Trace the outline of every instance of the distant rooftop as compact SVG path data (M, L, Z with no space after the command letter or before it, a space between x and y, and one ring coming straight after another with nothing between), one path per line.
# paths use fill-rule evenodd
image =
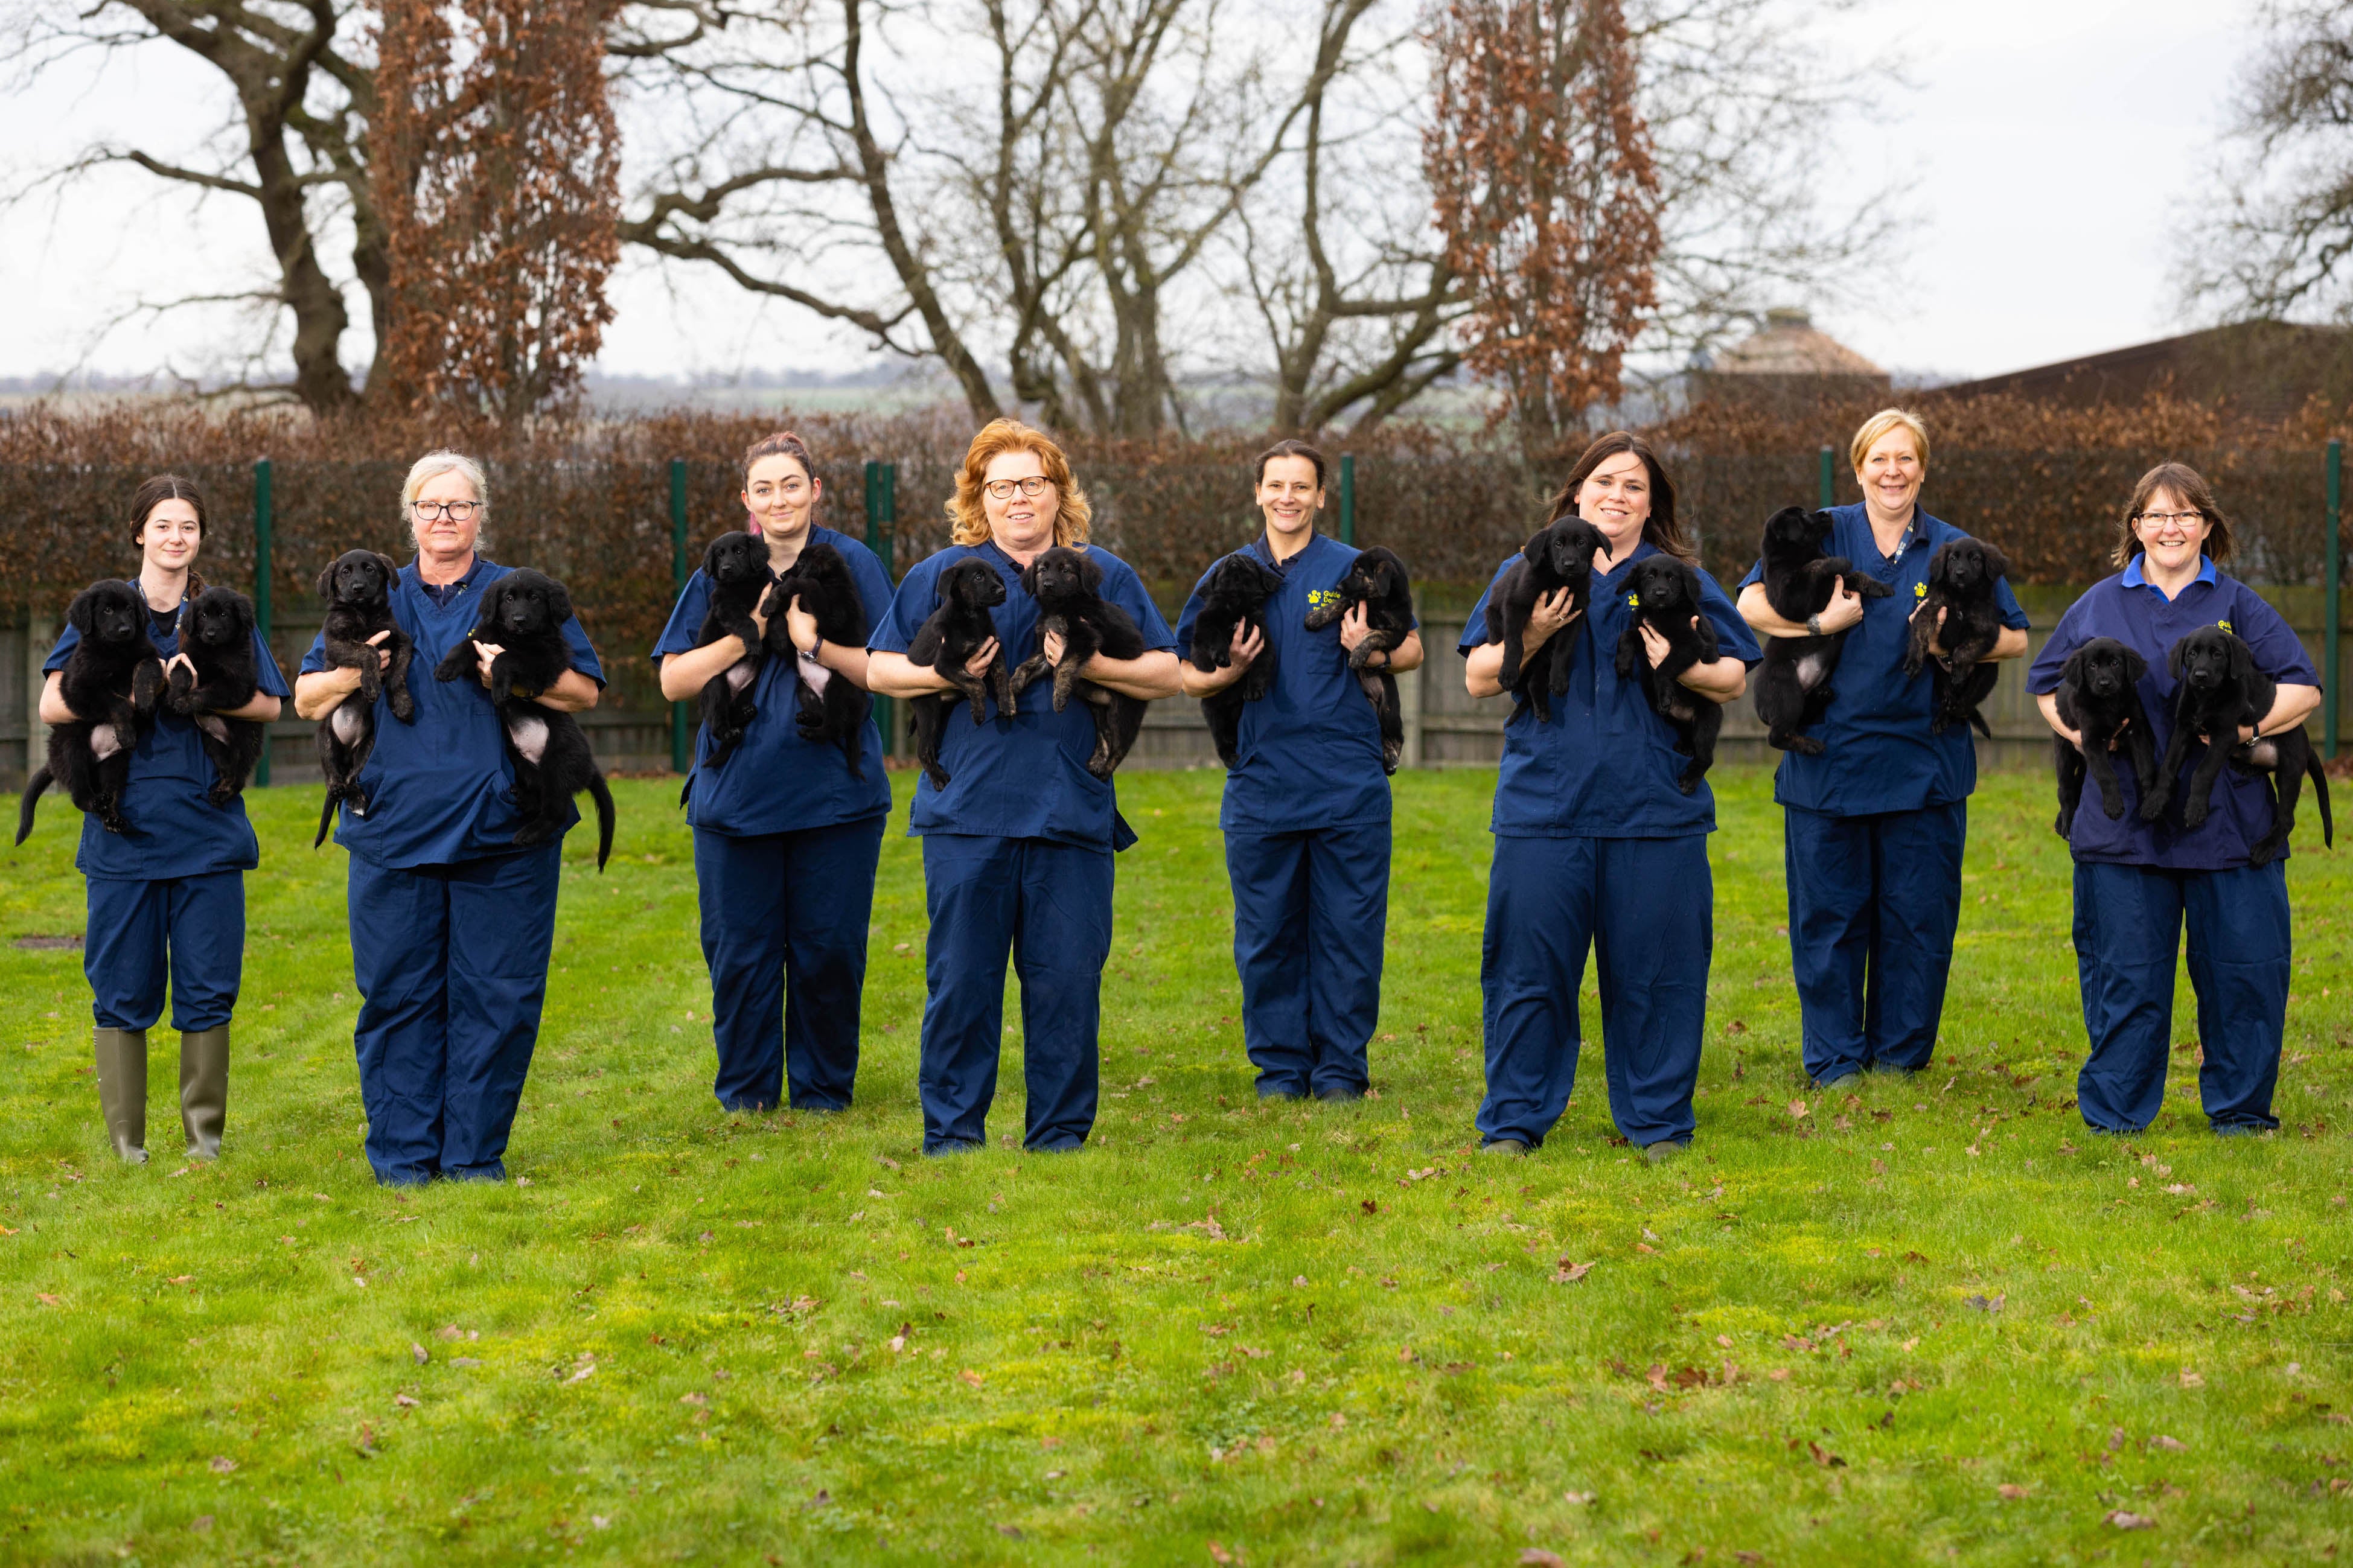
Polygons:
M1718 353L1710 368L1716 374L1791 376L1869 376L1885 383L1887 372L1814 327L1808 310L1795 307L1768 310L1764 328L1745 341Z

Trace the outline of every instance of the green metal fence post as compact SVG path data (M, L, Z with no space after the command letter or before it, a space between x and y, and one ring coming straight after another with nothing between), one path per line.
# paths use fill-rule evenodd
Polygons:
M2337 757L2339 744L2340 608L2341 557L2342 441L2333 438L2327 444L2326 593L2324 614L2324 679L2326 689L2324 725L2324 756L2330 761Z
M1339 536L1342 543L1354 547L1356 541L1356 461L1354 454L1343 454L1339 460Z
M257 628L265 646L270 643L273 624L272 605L274 502L272 462L265 457L255 463L254 515L255 543L254 597ZM254 781L264 787L270 784L270 743L266 735L254 771Z
M1819 450L1819 483L1820 507L1826 510L1835 505L1835 461L1833 447L1825 444Z
M683 459L672 458L669 469L669 494L673 551L673 581L675 593L683 593L688 575L688 549L686 486L687 466ZM671 757L673 771L682 774L689 773L691 762L689 710L685 701L672 703L671 728Z
M881 565L888 579L896 584L893 536L885 525L895 525L895 464L869 459L864 468L866 542ZM890 697L878 695L873 698L875 718L881 734L885 756L896 753L895 704Z

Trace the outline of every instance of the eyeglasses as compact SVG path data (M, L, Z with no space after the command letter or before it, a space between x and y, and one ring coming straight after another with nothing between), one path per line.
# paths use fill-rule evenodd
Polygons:
M2201 511L2193 510L2179 512L2148 511L2138 514L2138 521L2144 524L2161 529L2178 526L2185 530L2192 529L2203 521L2205 515Z
M420 521L432 521L439 517L461 523L471 520L482 503L468 500L443 502L418 500L410 503L415 513Z
M1022 497L1033 499L1041 494L1052 482L1044 477L1033 476L1016 480L1007 479L987 483L984 488L988 497L1000 500L1011 500L1018 491Z

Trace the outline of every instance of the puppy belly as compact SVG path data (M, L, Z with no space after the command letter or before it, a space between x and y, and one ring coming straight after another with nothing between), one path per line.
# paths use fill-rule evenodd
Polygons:
M338 742L346 747L355 745L365 731L365 717L357 707L347 700L337 708L331 716L330 721L332 734Z
M196 714L194 721L200 730L217 743L227 744L228 737L227 723L214 713Z
M1828 655L1820 653L1810 653L1801 657L1796 663L1796 675L1801 689L1810 689L1820 685L1826 676L1829 667Z
M731 693L740 693L754 678L754 671L750 660L742 660L730 667L724 675Z
M116 727L111 724L102 723L92 726L90 740L92 753L100 761L107 760L123 749Z
M797 661L797 675L802 685L807 688L813 696L821 699L835 673L820 663L805 658Z
M549 738L549 727L545 721L533 715L525 714L510 718L507 723L507 733L519 754L533 766L540 765L545 753Z

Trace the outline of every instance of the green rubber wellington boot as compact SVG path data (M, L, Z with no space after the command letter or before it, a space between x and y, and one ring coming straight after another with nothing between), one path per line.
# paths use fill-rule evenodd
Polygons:
M180 1096L187 1157L200 1160L217 1160L225 1124L229 1064L229 1029L227 1026L182 1035L180 1064Z
M146 1031L99 1028L94 1031L94 1050L101 1112L114 1150L125 1162L138 1165L149 1160L144 1145L147 1070Z

